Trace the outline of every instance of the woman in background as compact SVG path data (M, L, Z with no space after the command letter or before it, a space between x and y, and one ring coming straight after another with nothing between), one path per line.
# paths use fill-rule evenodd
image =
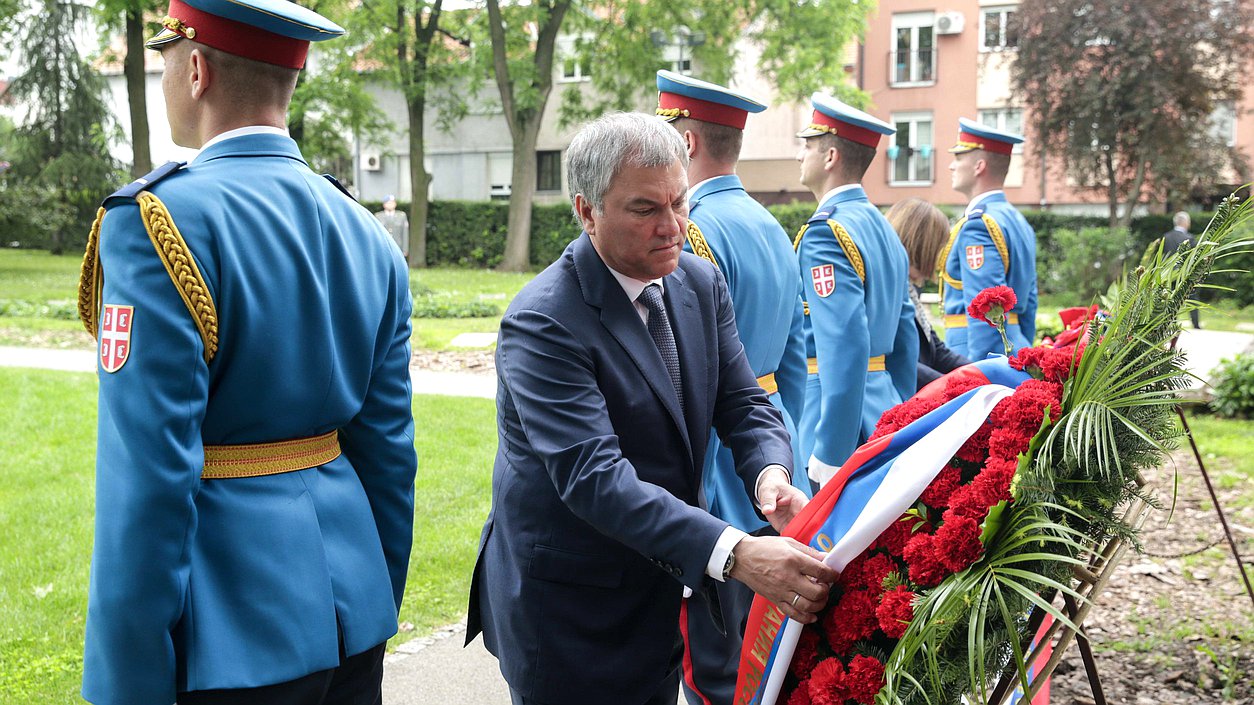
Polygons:
M921 388L946 373L970 362L967 358L948 348L933 329L919 298L919 288L926 280L926 273L935 272L939 253L948 235L949 224L943 213L930 203L918 198L910 198L897 203L885 215L901 240L909 258L910 294L916 310L916 327L919 337L919 360L917 368L917 388Z

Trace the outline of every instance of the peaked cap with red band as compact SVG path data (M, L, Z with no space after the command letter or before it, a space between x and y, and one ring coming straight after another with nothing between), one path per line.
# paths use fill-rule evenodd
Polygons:
M743 130L749 113L759 113L766 109L765 105L753 99L724 87L670 71L658 70L656 80L659 96L659 104L656 113L668 122L684 117Z
M810 125L797 133L798 137L806 138L827 134L833 134L873 148L877 147L882 136L895 134L896 130L889 124L863 111L857 109L825 93L817 92L811 96L813 112Z
M948 152L958 154L982 149L990 152L1007 155L1012 154L1014 146L1025 141L1023 136L990 127L966 118L959 118L959 130L958 141Z
M336 38L344 34L345 30L317 13L287 0L170 0L168 14L162 21L163 28L145 44L148 48L159 49L179 39L188 39L231 54L287 68L303 68L310 42Z

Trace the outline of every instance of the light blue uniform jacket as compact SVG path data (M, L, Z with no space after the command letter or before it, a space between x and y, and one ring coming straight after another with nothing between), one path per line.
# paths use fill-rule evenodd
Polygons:
M83 696L94 703L167 704L184 690L250 687L282 682L338 665L340 635L348 656L367 650L395 634L412 540L415 457L409 373L410 303L407 270L394 243L370 213L309 169L291 138L270 134L235 137L208 147L188 166L151 185L150 191L164 202L204 278L218 312L220 349L207 365L201 335L145 231L135 199L111 197L100 233L104 304L134 306L130 356L117 372L100 371L95 535L86 630ZM271 442L322 434L339 428L343 455L320 467L270 476L202 481L203 445Z
M1031 345L1035 335L1035 316L1037 308L1036 239L1033 229L1001 192L989 194L972 205L968 213L955 229L941 256L943 267L941 288L946 325L946 345L974 361L982 360L990 353L1003 354L1005 350L997 329L965 314L970 303L984 289L1001 285L1008 286L1015 291L1017 303L1012 312L1018 316L1018 323L1008 323L1006 327L1007 338L1014 350ZM987 220L993 221L995 228L990 228Z
M696 224L730 292L738 332L754 376L773 374L779 391L769 396L771 403L781 411L792 439L795 457L793 483L808 496L812 493L804 469L795 421L801 417L804 404L806 372L804 321L795 254L789 245L788 236L773 215L746 193L737 175L724 175L702 182L690 198L690 220ZM705 459L703 488L710 512L749 533L767 525L756 512L736 471L730 450L723 446L717 435L712 435ZM688 241L684 248L694 252L694 242Z
M919 345L908 287L908 258L901 243L888 221L871 203L859 185L828 198L805 225L796 242L804 296L808 309L807 323L818 372L809 377L801 431L802 452L828 468L819 475L831 475L873 431L881 413L914 394ZM884 355L884 370L867 371L870 358ZM843 245L834 227L842 227L848 239ZM829 477L818 477L812 464L810 477L824 483Z

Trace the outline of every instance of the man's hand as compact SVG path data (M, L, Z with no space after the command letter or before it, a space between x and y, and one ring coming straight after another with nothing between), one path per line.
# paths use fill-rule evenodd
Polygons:
M830 587L838 578L838 573L821 562L822 553L791 538L746 536L734 548L736 559L730 576L777 605L787 617L804 624L816 622L817 614L826 604Z
M782 534L785 528L806 505L810 501L803 492L790 484L786 474L782 469L768 469L760 479L757 488L758 502L763 515L775 530Z

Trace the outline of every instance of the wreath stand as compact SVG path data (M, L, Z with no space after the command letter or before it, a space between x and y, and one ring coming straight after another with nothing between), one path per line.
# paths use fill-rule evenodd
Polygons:
M1078 629L1074 629L1058 621L1052 621L1043 633L1039 633L1047 613L1038 607L1033 609L1029 618L1028 634L1032 635L1024 646L1028 664L1035 664L1057 636L1057 643L1045 664L1030 675L1028 683L1020 702L1029 703L1047 682L1073 640L1080 652L1096 705L1107 705L1089 640L1083 629L1084 622L1101 592L1105 588L1128 546L1120 537L1113 537L1101 549L1090 554L1085 567L1075 566L1072 571L1077 583L1076 590L1085 599L1078 604L1072 596L1063 593L1063 612ZM1010 697L1019 681L1017 671L1013 670L1001 676L991 695L987 705L1003 705ZM1141 530L1152 507L1139 497L1132 502L1123 515L1123 522L1136 530ZM1146 481L1138 476L1137 484L1144 491Z

